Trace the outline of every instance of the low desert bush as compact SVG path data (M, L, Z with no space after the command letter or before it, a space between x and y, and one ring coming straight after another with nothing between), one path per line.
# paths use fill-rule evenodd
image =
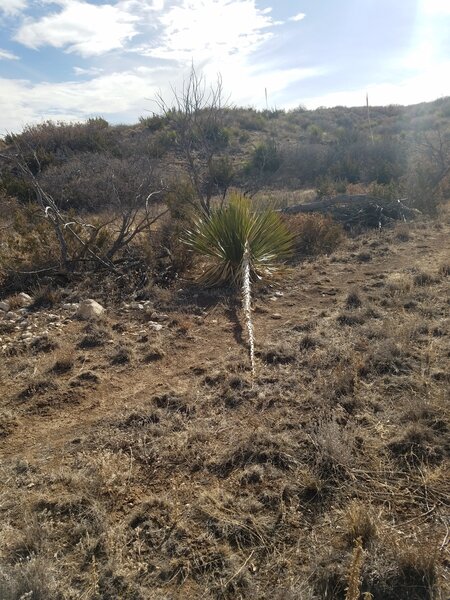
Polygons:
M330 217L319 214L299 214L288 218L286 222L294 237L294 245L296 254L302 256L312 256L322 254L330 254L344 241L344 233L343 228Z

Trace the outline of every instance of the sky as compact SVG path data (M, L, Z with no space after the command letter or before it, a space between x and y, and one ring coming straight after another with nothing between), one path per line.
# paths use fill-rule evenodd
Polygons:
M226 96L232 105L292 109L301 105L311 109L320 106L362 106L368 93L370 105L411 104L450 95L450 0L0 0L0 135L21 130L25 125L49 119L79 121L100 115L112 123L133 123L157 110L155 98L160 93L170 105L174 88L180 89L192 66L212 84L221 76Z

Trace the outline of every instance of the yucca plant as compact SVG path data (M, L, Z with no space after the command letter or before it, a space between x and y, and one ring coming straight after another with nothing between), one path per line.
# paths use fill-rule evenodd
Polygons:
M194 218L191 227L185 232L184 241L191 249L207 258L207 264L199 279L200 283L209 286L228 284L240 286L242 290L243 306L248 332L252 372L254 372L254 339L251 315L251 279L259 279L272 276L279 267L278 260L288 257L292 248L293 238L277 213L273 210L253 211L248 199L238 194L234 194L227 205L212 211L208 214L201 214Z

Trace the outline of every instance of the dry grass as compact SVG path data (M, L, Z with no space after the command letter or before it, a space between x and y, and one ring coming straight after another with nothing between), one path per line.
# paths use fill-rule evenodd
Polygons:
M286 217L286 222L294 237L294 241L295 251L298 256L314 256L322 254L330 254L334 251L343 243L345 236L342 227L331 218L320 214L300 214Z
M428 228L397 244L390 263L380 251L385 245L369 246L380 237L356 239L353 258L345 248L339 251L340 263L323 257L286 274L286 280L257 293L259 310L253 315L258 332L256 376L251 380L239 315L232 315L226 295L170 290L151 302L171 315L159 333L147 328L142 313L108 309L108 321L86 324L75 319L13 355L1 356L0 383L5 393L0 406L1 488L0 597L5 599L106 600L184 599L335 600L370 598L377 600L445 600L448 596L446 504L450 493L448 470L449 442L447 281L434 265L445 264L444 246L449 231ZM371 248L372 261L360 264L354 257L365 245ZM436 255L433 265L419 247L422 235ZM430 273L433 280L423 286L413 282L417 273ZM38 320L44 308L29 317ZM283 319L269 318L278 311Z

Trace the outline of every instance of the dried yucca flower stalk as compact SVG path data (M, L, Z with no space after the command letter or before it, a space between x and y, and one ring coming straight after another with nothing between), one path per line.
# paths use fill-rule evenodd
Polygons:
M251 257L248 239L245 243L242 264L242 299L244 315L246 323L248 335L250 359L252 375L255 375L255 362L254 339L254 330L251 313Z

